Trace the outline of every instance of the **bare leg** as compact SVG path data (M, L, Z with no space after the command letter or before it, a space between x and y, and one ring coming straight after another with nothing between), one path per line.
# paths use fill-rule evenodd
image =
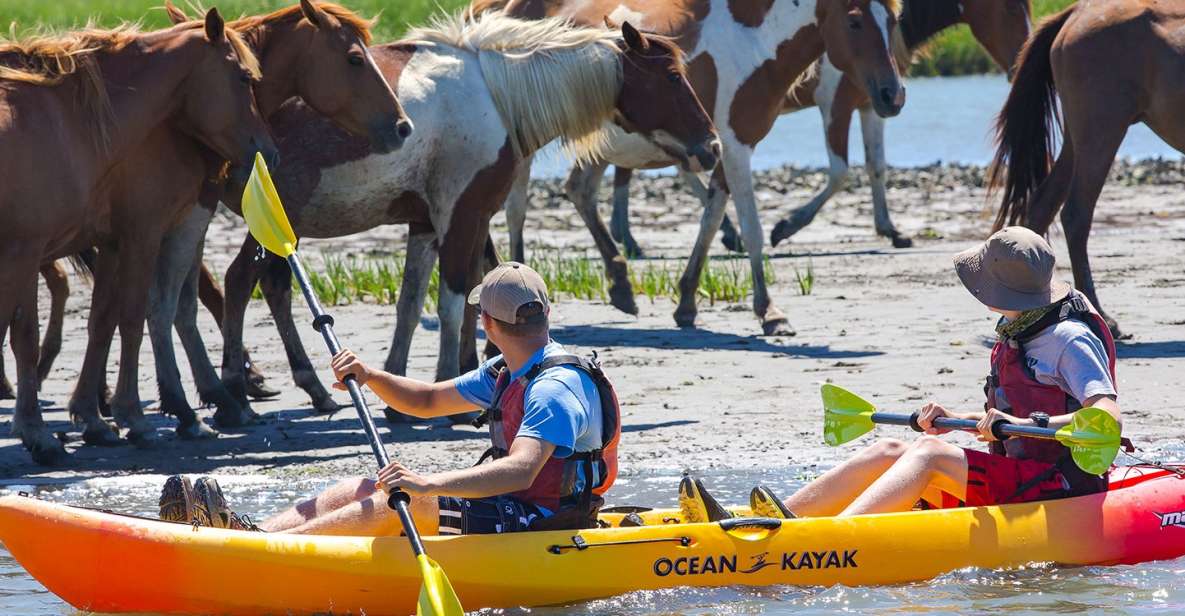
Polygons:
M628 314L637 315L638 309L631 284L628 277L628 264L619 252L615 243L597 212L597 197L600 183L608 164L604 162L595 162L573 168L565 185L569 196L589 230L602 257L610 284L609 292L611 305Z
M890 218L886 195L886 182L887 166L884 147L884 128L885 120L878 115L869 107L860 108L861 126L865 152L865 162L870 181L874 208L874 223L877 234L890 239L895 248L904 248L912 246L912 240L897 231Z
M610 227L611 236L616 241L623 244L627 258L639 258L644 256L642 250L632 235L629 217L629 191L633 170L629 168L615 166L613 197L613 206Z
M69 285L67 273L59 260L45 265L41 269L41 274L51 294L51 305L48 325L41 346L40 356L37 369L39 383L44 381L48 375L57 356L61 350L64 320L65 306L69 296Z
M389 373L406 376L411 341L422 314L432 270L437 261L436 232L428 225L412 225L409 234L404 274L396 306L396 324L390 350L383 368ZM389 407L384 411L388 421L413 421L413 418Z
M282 532L301 534L367 536L387 536L399 534L403 529L396 513L388 507L386 493L375 490L374 481L370 479L351 479L339 483L323 493L265 521L260 527L271 532ZM438 533L439 519L438 499L434 497L414 497L411 504L411 511L418 530L424 535L434 535Z
M524 227L529 203L529 186L530 172L533 159L533 155L521 162L505 204L511 256L512 260L525 263Z
M331 413L337 411L339 407L319 379L304 348L292 316L292 290L291 271L286 260L269 253L265 258L260 285L283 344L296 384L310 396L315 411L321 413Z
M908 448L908 443L895 439L882 439L871 445L844 462L829 470L784 500L785 505L797 515L807 517L836 516L853 502L903 455Z
M965 498L968 473L966 455L962 448L933 436L923 436L909 446L905 452L857 498L841 512L842 516L908 511L932 486L961 500Z

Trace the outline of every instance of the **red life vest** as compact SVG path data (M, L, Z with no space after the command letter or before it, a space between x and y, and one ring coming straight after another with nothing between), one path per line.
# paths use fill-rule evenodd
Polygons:
M1066 320L1076 320L1086 324L1105 345L1111 379L1115 384L1115 345L1107 324L1076 291L1069 296L1037 322L1015 337L1001 339L994 346L991 358L991 372L985 386L986 400L985 409L997 408L1019 418L1025 418L1037 410L1053 416L1071 413L1082 408L1082 404L1056 385L1040 383L1025 361L1024 344L1049 327ZM1069 450L1058 441L1014 438L991 443L991 452L1019 459L1030 459L1053 463L1062 462L1068 458ZM1078 468L1072 464L1061 464L1063 472ZM1004 401L997 400L997 388L1004 393ZM1008 408L999 407L1005 401Z
M585 358L573 355L559 355L542 360L520 377L512 380L509 369L500 361L491 368L498 372L492 405L474 423L479 426L488 421L492 445L483 455L479 463L488 458L501 458L508 454L523 420L525 392L531 381L545 371L560 366L571 366L587 374L595 384L601 404L602 428L602 441L600 449L574 452L566 458L552 457L546 462L530 487L511 495L517 499L546 508L554 513L574 508L581 512L593 512L595 502L612 486L618 473L617 446L620 436L620 410L616 394L595 357Z

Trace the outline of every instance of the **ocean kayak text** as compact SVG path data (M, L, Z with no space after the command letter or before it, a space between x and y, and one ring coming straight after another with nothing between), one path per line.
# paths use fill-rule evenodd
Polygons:
M702 557L697 556L672 558L662 557L653 562L653 572L660 577L665 577L673 574L678 576L726 573L754 573L768 567L779 566L781 570L856 568L858 565L856 561L857 550L825 550L821 551L787 552L781 554L779 559L769 559L769 553L762 553L752 557L750 563L743 564L738 568L738 555L722 555Z

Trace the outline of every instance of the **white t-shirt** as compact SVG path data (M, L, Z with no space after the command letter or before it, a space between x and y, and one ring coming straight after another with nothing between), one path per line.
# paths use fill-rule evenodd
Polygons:
M1038 382L1059 387L1079 403L1097 395L1118 395L1111 377L1105 345L1084 322L1071 319L1059 322L1047 328L1023 345L1026 365ZM999 408L1006 411L1011 408L1008 404L1001 388L997 388L996 393Z

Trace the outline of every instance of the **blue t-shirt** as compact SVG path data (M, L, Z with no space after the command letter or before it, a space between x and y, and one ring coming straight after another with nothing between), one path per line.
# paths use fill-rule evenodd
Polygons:
M575 452L599 449L602 445L602 420L599 393L590 376L573 366L557 366L541 373L528 384L524 394L524 417L517 435L543 440L556 446L554 457L565 458ZM493 401L496 379L490 374L490 367L502 357L498 356L488 360L474 370L454 379L455 388L466 400L481 408L487 408ZM552 356L568 354L560 344L552 341L531 356L525 365L511 375L512 379L519 378L541 361Z

